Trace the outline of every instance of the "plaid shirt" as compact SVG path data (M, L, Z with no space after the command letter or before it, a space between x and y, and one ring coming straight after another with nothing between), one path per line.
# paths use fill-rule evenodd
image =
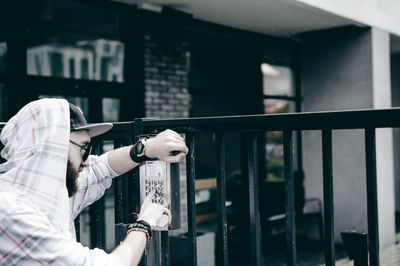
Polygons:
M5 146L1 154L7 161L0 165L0 265L121 265L119 258L100 249L90 249L75 241L73 220L81 210L92 203L103 195L105 190L111 185L112 177L116 175L108 165L107 154L89 157L89 165L80 175L78 181L79 185L78 193L69 199L65 184L66 166L68 153L69 131L69 109L68 104L65 100L55 99L45 99L29 103L23 108L7 123L2 132L0 138Z

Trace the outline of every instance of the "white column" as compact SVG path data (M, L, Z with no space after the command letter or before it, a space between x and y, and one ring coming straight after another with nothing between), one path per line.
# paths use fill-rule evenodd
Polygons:
M377 173L378 205L379 228L380 240L380 247L384 247L395 243L395 193L394 184L393 151L393 130L391 129L377 129L376 134L376 151ZM390 70L390 40L388 32L377 28L372 28L372 68L373 90L373 108L378 109L391 107L391 93Z

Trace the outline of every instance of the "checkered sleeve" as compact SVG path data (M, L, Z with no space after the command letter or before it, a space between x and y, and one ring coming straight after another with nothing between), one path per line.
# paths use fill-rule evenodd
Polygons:
M115 254L108 254L100 249L90 249L75 241L69 232L62 233L53 226L49 221L47 217L34 203L23 196L16 196L10 193L0 193L0 199L3 203L0 207L0 265L68 265L122 265L121 261Z
M112 183L112 178L118 176L118 174L111 167L108 162L108 152L100 156L93 155L89 156L88 161L88 165L80 174L78 180L78 191L74 196L70 198L70 206L73 217L74 218L86 207L94 202L100 198L104 195L106 189L110 187Z

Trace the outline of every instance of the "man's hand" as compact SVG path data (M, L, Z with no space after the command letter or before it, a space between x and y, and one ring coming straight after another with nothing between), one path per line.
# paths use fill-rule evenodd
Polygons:
M168 215L168 219L170 225L172 217L169 210L163 206L158 204L152 203L152 199L155 194L155 190L152 190L147 196L144 200L139 214L138 216L138 220L143 220L147 222L151 227L153 230L155 226L156 227L162 215Z
M156 158L162 161L173 163L179 162L185 157L188 152L188 148L186 147L184 139L180 135L174 131L170 130L165 130L154 137L147 140L146 146L145 155L150 158Z

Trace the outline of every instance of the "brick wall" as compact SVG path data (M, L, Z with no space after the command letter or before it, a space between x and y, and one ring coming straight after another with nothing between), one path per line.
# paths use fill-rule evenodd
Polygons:
M188 92L188 80L189 62L190 56L187 50L187 44L181 41L175 41L159 39L154 39L148 35L144 37L144 56L145 92L145 114L147 118L178 118L189 117L190 100L190 96Z
M189 117L190 101L190 95L188 91L188 76L190 55L185 42L173 40L166 40L159 37L155 38L147 35L144 38L144 47L145 105L145 112L146 118L168 119L169 118L184 118ZM180 162L180 185L181 207L181 229L172 231L170 235L176 235L187 232L186 183L186 161Z

